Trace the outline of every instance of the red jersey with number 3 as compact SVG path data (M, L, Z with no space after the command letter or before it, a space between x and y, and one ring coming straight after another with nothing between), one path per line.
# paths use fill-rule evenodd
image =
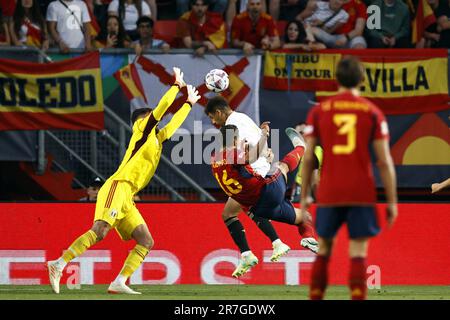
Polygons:
M367 99L354 95L349 91L345 91L315 106L309 113L307 119L307 126L305 130L305 136L312 136L318 139L318 143L323 147L323 164L317 194L318 205L349 205L372 204L376 202L376 190L371 161L370 150L373 141L377 139L389 139L388 128L384 115L376 106Z
M244 206L249 207L254 206L260 198L261 190L265 184L265 178L254 172L251 166L245 163L245 151L234 148L224 150L217 155L212 155L211 165L213 174L223 191L229 196Z

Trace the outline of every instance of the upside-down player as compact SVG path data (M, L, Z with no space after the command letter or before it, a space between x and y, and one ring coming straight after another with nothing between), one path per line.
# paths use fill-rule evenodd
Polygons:
M145 222L134 203L133 196L148 184L153 176L159 162L162 150L162 143L171 137L187 117L192 107L200 97L196 89L189 85L187 86L188 96L187 100L165 127L160 130L156 127L172 104L181 88L186 85L183 79L183 74L179 68L174 68L175 82L162 98L155 109L146 108L136 109L132 116L133 130L129 145L121 164L117 170L104 184L99 192L95 212L94 222L92 228L75 240L59 259L47 262L51 286L55 293L59 293L59 284L63 269L70 261L79 256L96 243L103 239L113 227L123 240L135 239L136 245L125 260L124 265L118 276L109 286L108 293L115 293L140 294L127 286L126 281L142 263L154 243L153 239Z
M221 128L222 140L222 147L217 154L213 154L211 163L213 174L222 189L240 204L249 208L249 215L273 220L297 226L302 239L308 241L308 245L300 244L317 253L317 242L314 238L314 232L309 213L301 213L285 196L287 184L287 173L296 169L305 150L305 143L302 137L292 128L286 131L295 148L280 161L274 174L266 177L261 176L253 170L250 164L258 158L265 145L269 131L268 123L262 123L262 136L257 146L253 147L239 139L239 129L234 125L226 125Z
M309 113L307 119L307 126L304 131L307 143L307 150L304 158L303 183L301 198L302 210L306 210L308 193L311 185L311 173L313 169L313 151L319 140L324 152L320 183L317 192L317 205L316 226L319 239L319 253L313 265L310 292L310 299L322 299L327 286L329 258L332 252L334 237L343 223L347 224L350 239L349 250L351 261L349 280L352 299L365 299L367 290L366 279L366 261L369 238L378 234L379 230L375 206L376 200L375 184L371 166L370 147L374 149L381 178L386 191L387 205L387 220L390 227L397 217L397 200L395 172L389 149L389 137L387 123L383 114L376 106L366 99L359 96L358 90L364 78L364 71L360 62L355 57L345 57L338 64L336 76L340 87L338 94L314 107Z
M249 145L256 146L261 137L261 129L250 117L243 113L232 110L225 99L221 96L216 96L209 100L205 109L205 113L210 119L215 126L221 127L225 125L234 125L238 128L241 139L247 141ZM246 238L245 231L238 217L239 213L243 210L247 213L247 209L231 197L229 197L222 212L222 218L233 240L238 247L241 253L241 258L238 265L232 274L235 277L239 277L246 273L252 267L258 263L258 259L251 250ZM267 219L252 215L251 218L262 232L269 238L272 243L273 251L270 261L278 261L279 258L289 252L290 247L282 242L271 222ZM250 165L254 171L264 177L267 175L271 165L264 153ZM229 196L231 195L229 191L224 192Z

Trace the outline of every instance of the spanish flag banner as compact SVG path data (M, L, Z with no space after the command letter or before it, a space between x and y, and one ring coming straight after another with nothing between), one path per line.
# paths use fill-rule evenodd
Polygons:
M365 68L365 79L363 85L360 89L362 96L369 99L382 109L384 113L390 115L435 112L449 109L448 82L448 76L446 71L448 67L448 54L446 49L413 49L411 50L371 50L365 53L357 53ZM316 92L316 99L320 101L336 92Z
M142 84L134 63L131 63L114 73L114 76L120 84L125 94L131 103L134 108L143 108L147 106L147 102Z
M208 39L210 41L219 49L226 47L226 27L225 22L220 14L211 12L206 12L206 21L204 24L200 25L196 16L190 11L182 15L177 26L177 37L181 39L187 34L191 34L194 41L199 41L204 39Z
M292 90L309 91L324 90L328 91L337 89L337 85L335 79L335 68L341 57L340 53L317 52L313 53L303 53L285 50L279 50L275 51L266 51L265 58L263 85L264 89L280 90Z
M414 18L412 22L412 30L411 34L412 38L412 43L415 44L423 38L425 30L431 25L436 22L436 18L432 9L427 0L407 0L407 3L410 8L410 11L414 14Z
M43 64L0 59L0 130L31 130L54 129L83 130L100 130L104 129L102 83L101 78L99 52L94 52L74 58L49 64Z

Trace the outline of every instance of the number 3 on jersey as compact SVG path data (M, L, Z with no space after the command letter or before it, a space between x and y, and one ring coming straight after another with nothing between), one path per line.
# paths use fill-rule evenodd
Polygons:
M222 179L220 179L217 173L215 173L215 177L221 187L227 195L231 197L233 195L240 193L242 190L242 186L237 180L233 179L232 178L228 179L227 172L228 171L224 170L223 171Z
M357 114L335 114L333 117L333 122L338 128L337 134L342 135L347 135L347 143L343 145L334 145L332 150L334 154L349 154L353 152L356 146L356 134Z

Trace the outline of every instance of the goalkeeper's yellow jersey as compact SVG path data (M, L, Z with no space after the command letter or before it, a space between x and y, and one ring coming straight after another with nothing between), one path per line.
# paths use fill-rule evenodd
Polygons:
M164 128L157 132L156 128L158 123L162 118L175 99L179 91L178 86L172 86L162 98L155 109L149 115L144 118L136 120L132 129L132 135L127 149L123 159L118 169L108 180L128 181L133 187L133 192L136 193L142 189L149 183L155 172L161 156L162 148L162 144L165 140L170 138L181 125L191 109L190 103L186 102L175 114L170 121Z

